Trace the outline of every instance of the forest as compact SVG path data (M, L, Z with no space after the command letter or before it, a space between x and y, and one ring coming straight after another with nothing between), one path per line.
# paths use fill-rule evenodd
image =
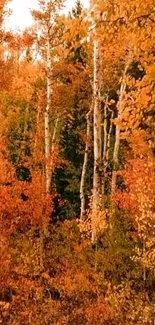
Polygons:
M75 6L68 14L63 14L64 0L38 0L38 9L32 11L33 25L22 32L6 31L4 21L9 20L10 14L7 9L8 0L0 0L0 234L0 324L7 325L155 325L155 5L154 0L90 0L89 8L84 8L81 1L77 0Z

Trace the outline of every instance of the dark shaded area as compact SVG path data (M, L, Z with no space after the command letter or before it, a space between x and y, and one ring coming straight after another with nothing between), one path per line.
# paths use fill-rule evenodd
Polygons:
M54 287L47 287L45 290L45 297L48 298L52 299L56 301L60 300L61 296L60 292Z
M26 167L21 165L22 166L18 166L16 169L16 176L18 180L22 181L31 182L32 180L31 172L30 172L29 168Z
M17 292L13 289L9 287L7 288L6 288L0 291L0 301L5 302L11 302L13 297L13 295L17 294L15 293Z
M127 74L136 80L140 80L144 77L146 73L140 62L134 61L133 61L127 71Z

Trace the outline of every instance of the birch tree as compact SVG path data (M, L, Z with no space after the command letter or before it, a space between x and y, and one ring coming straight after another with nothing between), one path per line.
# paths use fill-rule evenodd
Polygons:
M105 192L105 186L107 169L109 161L110 155L111 138L112 134L113 125L114 111L110 109L108 102L108 95L107 95L105 100L104 107L104 114L103 131L104 135L103 152L102 158L103 160L103 164L102 162L103 169L102 184L102 192L103 198L104 200ZM107 116L110 115L110 117ZM104 208L104 203L103 206ZM108 122L109 120L109 124Z
M101 168L102 158L102 130L101 121L102 123L101 104L100 98L101 96L101 73L100 69L101 67L100 41L99 34L98 36L97 22L99 22L101 18L100 12L96 6L90 0L90 8L94 13L95 11L94 18L95 23L92 27L93 52L93 125L94 147L94 163L93 184L92 207L92 241L94 241L96 237L96 229L94 217L95 219L101 208L101 198L102 176Z
M100 92L100 49L99 40L95 38L94 43L94 67L93 88L93 103L94 109L93 114L94 114L93 118L94 118L93 122L94 132L94 166L93 187L93 210L98 210L100 201L100 193L101 187L100 189L101 183L100 175L101 161L101 147L102 149L101 142L101 113Z
M50 193L52 172L51 163L51 154L52 156L51 147L53 149L53 145L55 141L56 135L56 129L58 125L58 118L56 123L51 142L50 125L50 111L52 103L52 61L53 59L52 54L52 50L59 44L60 40L60 36L63 30L58 26L57 21L59 11L62 7L63 3L63 0L56 1L54 0L39 0L39 5L40 9L37 11L33 10L33 15L37 23L37 36L40 47L42 51L43 57L45 57L46 67L47 88L46 91L47 95L46 100L46 105L44 113L45 135L45 167L46 189L46 193Z
M126 63L125 66L121 83L119 96L118 105L117 103L118 115L116 124L115 135L115 141L113 155L113 159L114 169L112 174L111 191L111 198L113 198L114 192L115 194L117 175L116 173L119 163L119 154L120 144L121 126L121 120L123 112L124 103L124 99L126 91L126 83L127 71L131 62L131 58L129 58Z
M81 206L80 219L83 220L83 218L85 215L86 210L85 193L85 183L87 171L88 165L89 151L91 135L92 110L92 106L87 114L86 119L87 124L86 139L85 149L84 156L84 160L82 170L80 186L80 194Z

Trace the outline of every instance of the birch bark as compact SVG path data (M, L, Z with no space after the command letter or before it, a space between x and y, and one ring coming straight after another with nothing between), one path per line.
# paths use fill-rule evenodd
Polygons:
M116 188L116 184L117 178L116 171L118 167L119 162L119 158L120 140L121 129L120 124L116 124L115 141L113 155L113 159L114 169L112 174L111 191L111 199L113 198ZM118 110L118 119L120 123L120 121L122 116L123 108L123 102L126 90L126 79L127 71L131 61L129 60L126 65L125 68L123 75L122 81L120 89L120 94L118 104L117 106Z
M96 220L98 213L101 207L100 202L101 204L101 172L102 150L102 145L101 114L100 89L101 85L100 78L100 42L97 31L97 26L96 22L100 19L100 13L96 9L96 5L90 0L90 12L96 12L95 17L92 18L92 26L89 30L94 32L91 33L93 38L93 100L92 105L93 103L93 135L94 137L93 141L94 145L94 162L93 181L92 202L91 225L92 229L91 234L92 238L92 242L96 241L96 235L97 231Z
M45 165L46 185L46 193L50 193L51 178L50 165L50 134L49 119L49 115L51 104L52 89L51 86L51 74L52 66L50 40L50 35L48 35L47 42L47 104L45 110L45 162L46 160Z
M37 42L40 46L39 45L39 50L44 60L44 54L46 51L46 61L47 83L47 89L46 105L44 113L44 125L45 143L44 148L45 146L45 183L46 193L50 193L51 187L51 150L52 142L51 144L50 123L50 113L52 101L52 49L56 47L60 42L61 37L63 32L61 28L61 24L57 23L57 18L65 0L43 0L39 2L39 10L33 10L32 13L34 20L38 23L36 24L37 36Z
M99 40L95 38L94 43L94 71L93 90L93 94L94 114L93 118L94 118L93 124L94 138L94 164L93 185L93 190L92 215L95 217L93 218L97 217L97 212L98 212L100 208L101 190L101 154L102 150L101 131L101 113L100 92L100 49ZM94 241L96 236L95 222L92 219L92 225L94 225L92 229L92 241Z
M87 169L88 165L89 147L90 140L91 136L91 123L92 107L87 114L87 124L86 141L84 157L84 160L81 177L80 188L80 193L81 207L80 218L82 221L85 215L86 210L85 193L85 184Z
M108 106L107 108L108 100L108 95L105 101L104 108L104 135L103 152L102 164L103 168L102 177L101 183L102 182L101 186L102 190L102 194L104 197L105 191L105 182L106 166L106 160L107 144L108 136L107 123L108 125L107 120L107 112Z

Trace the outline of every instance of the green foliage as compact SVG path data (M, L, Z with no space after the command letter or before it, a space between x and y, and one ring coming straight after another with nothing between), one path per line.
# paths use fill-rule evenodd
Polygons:
M72 120L66 121L61 133L60 147L62 151L62 156L67 162L64 168L60 168L56 169L55 175L55 179L57 190L61 197L64 201L64 205L61 210L60 215L61 220L65 218L71 219L79 216L80 210L80 200L79 195L80 185L80 181L82 169L85 145L80 134L85 128L85 113L80 106L80 97L76 96L72 110ZM92 183L92 169L90 168L87 175L88 189L91 181ZM92 164L90 160L90 167Z

